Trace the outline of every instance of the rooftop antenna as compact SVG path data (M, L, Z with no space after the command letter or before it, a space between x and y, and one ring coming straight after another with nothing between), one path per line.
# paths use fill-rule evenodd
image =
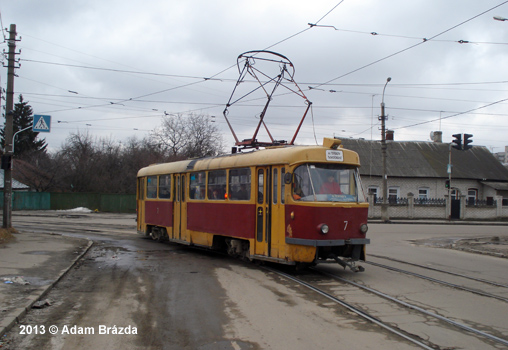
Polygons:
M256 50L243 53L237 57L237 64L239 73L239 77L236 84L223 112L223 114L235 140L235 145L245 148L255 148L288 144L286 140L275 140L269 130L265 122L266 112L271 101L273 100L275 91L281 86L286 89L292 94L295 94L303 98L307 107L304 113L293 137L289 143L289 145L293 145L305 118L312 104L307 98L293 78L295 71L293 64L287 57L275 52L263 50ZM228 118L229 111L229 107L237 103L258 90L263 92L266 97L266 102L259 116L259 121L252 137L252 138L240 141L237 136ZM247 75L251 76L259 85L241 97L234 99L238 87L244 82ZM267 63L271 66L277 64L279 68L277 74L271 75L262 71L256 67L256 63ZM262 124L264 126L271 141L269 142L261 142L257 140L257 135Z

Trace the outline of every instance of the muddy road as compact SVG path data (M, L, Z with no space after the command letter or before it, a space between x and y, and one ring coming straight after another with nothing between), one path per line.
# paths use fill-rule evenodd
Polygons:
M4 349L204 349L330 349L335 348L410 349L419 347L357 316L317 294L266 270L254 263L248 263L210 252L169 243L160 243L142 238L135 233L134 215L41 213L34 215L13 216L17 229L87 238L95 243L45 298L51 304L39 309L32 309L23 320L2 339ZM329 265L326 269L359 283L384 290L407 301L413 301L463 322L477 322L481 328L508 339L507 332L502 322L508 310L508 303L440 286L368 264L364 273L357 274ZM434 320L424 325L413 321L414 315L401 312L401 308L377 300L368 304L380 319L396 316L391 323L410 333L426 328L421 338L433 348L445 348L459 344L464 335L460 329L433 337L433 328L442 332L444 327L434 327ZM425 259L443 267L450 263L450 258L457 263L479 259L475 273L487 262L493 267L507 267L507 260L414 245L409 238L401 242L402 252L399 258L425 264ZM329 289L340 298L353 300L358 306L365 305L372 299L367 293L364 297L355 288L306 272L303 276ZM467 334L469 344L481 345L484 350L500 346L480 336ZM395 247L383 248L383 243L400 236L385 234L373 250L378 254L396 252ZM481 304L493 311L486 322L481 316ZM463 308L471 303L479 307ZM430 236L441 235L434 230Z

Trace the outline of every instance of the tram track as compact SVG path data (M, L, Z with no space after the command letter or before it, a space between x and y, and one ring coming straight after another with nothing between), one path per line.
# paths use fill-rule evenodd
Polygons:
M311 284L306 282L301 279L278 270L267 267L263 267L267 270L294 282L307 288L344 307L355 314L383 328L389 332L398 336L424 349L433 350L437 348L434 346L430 346L418 338L396 328L384 322L362 310L328 293L321 289L316 287Z
M450 327L463 334L468 334L492 343L504 346L508 346L508 340L463 323L441 315L405 301L401 300L377 290L363 285L329 272L323 271L315 267L310 270L317 275L325 276L332 279L351 286L367 293L383 299L389 302L405 309L412 313L417 313L427 320L430 318L435 320L434 322L445 324ZM424 332L420 335L413 334L409 331L401 329L398 325L390 321L386 321L381 317L376 316L366 311L369 307L356 304L352 302L346 302L347 296L338 296L326 291L312 283L307 282L302 279L276 269L266 268L270 271L282 277L292 281L321 295L329 299L361 317L408 341L425 349L440 349L449 347L442 347L430 340L430 335Z
M508 303L508 298L485 292L480 290L467 287L434 278L423 275L413 272L381 264L369 261L364 263L367 264L400 273L408 275L429 281L449 287L456 289L462 290L468 292L486 297L493 298Z
M75 222L54 222L32 221L30 222L16 222L14 227L21 232L26 231L41 233L58 234L84 234L89 233L102 235L107 234L118 234L133 233L135 232L135 228L129 226L123 227L116 225L95 223Z
M378 255L373 254L369 254L369 257L379 258L398 263L412 266L428 270L442 273L471 280L476 282L480 282L498 287L508 288L508 285L480 278L468 276L466 275L449 271L435 268L419 264L409 262L389 257ZM369 261L365 263L370 263Z
M410 303L403 301L374 289L360 284L355 282L327 272L322 271L318 271L319 273L327 276L342 282L347 283L356 287L374 294L388 300L396 303L410 309L415 310L428 316L432 317L456 327L469 332L474 333L488 339L504 345L508 346L508 340L506 340L466 325L462 323L455 321L451 319L429 311ZM314 271L318 270L313 269Z

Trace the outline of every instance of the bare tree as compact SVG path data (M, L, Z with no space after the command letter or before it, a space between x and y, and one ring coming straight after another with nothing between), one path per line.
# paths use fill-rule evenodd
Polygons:
M162 151L170 154L175 157L182 154L187 144L187 127L184 118L181 114L176 115L166 115L163 120L160 126L151 132L151 137L153 144L159 147Z
M59 167L57 183L56 188L63 191L82 192L115 193L136 193L136 176L139 169L150 164L175 160L175 157L167 156L158 147L153 145L148 138L140 140L133 137L123 144L110 138L95 138L87 133L76 133L70 135L60 150L52 158L52 162Z
M110 138L96 138L87 133L71 133L66 140L59 151L52 153L46 153L30 158L27 153L24 159L17 160L15 170L17 178L37 191L56 191L114 193L136 193L136 176L139 169L150 164L173 161L195 157L215 156L222 153L223 141L218 129L208 116L191 114L187 116L168 116L164 118L162 125L151 133L150 137L139 140L135 138L131 138L122 144Z
M151 134L154 146L158 146L162 150L167 153L176 158L190 158L212 156L218 155L223 153L223 139L216 125L212 123L209 116L203 115L191 114L186 116L180 115L168 115L164 117L161 126L155 129Z
M137 172L142 168L151 164L171 161L176 159L170 156L165 156L159 147L153 145L153 143L147 138L140 140L134 137L129 139L123 144L122 151L122 162L119 171L122 175L118 179L121 183L122 193L135 193L136 189L136 180Z
M212 122L208 116L190 114L188 117L187 130L187 144L185 148L185 155L190 158L201 157L215 156L223 153L224 141L216 125Z
M33 152L22 155L21 159L14 160L13 172L13 176L20 182L29 186L33 190L39 192L52 191L59 188L60 180L59 180L64 168L59 158L52 154L45 152Z
M61 183L62 189L76 192L87 192L92 190L95 179L94 163L96 160L95 156L94 141L92 137L87 133L85 134L79 133L73 133L69 136L59 152L57 156L62 163L66 172L62 174Z

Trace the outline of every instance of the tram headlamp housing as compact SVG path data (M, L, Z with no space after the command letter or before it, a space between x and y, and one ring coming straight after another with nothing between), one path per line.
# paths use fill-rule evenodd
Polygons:
M320 224L319 226L318 224L318 228L317 226L319 232L324 235L328 233L329 231L329 226L326 224Z
M360 231L364 234L366 234L368 230L368 225L364 223L360 225Z

